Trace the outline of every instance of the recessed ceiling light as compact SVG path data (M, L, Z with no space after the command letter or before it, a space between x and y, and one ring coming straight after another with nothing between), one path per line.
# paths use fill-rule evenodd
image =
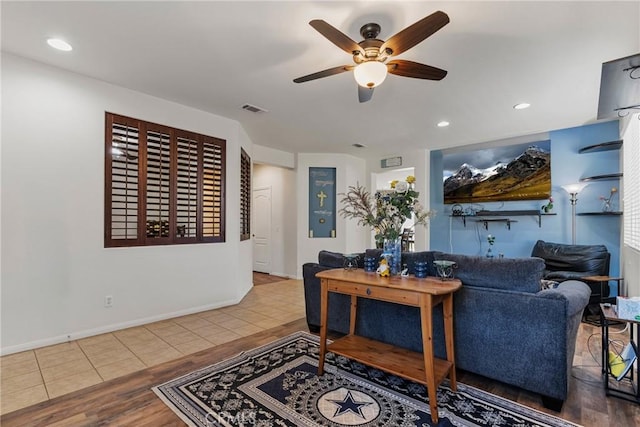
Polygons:
M72 50L72 46L70 44L63 40L55 38L50 38L46 41L50 46L56 49L63 51L70 51Z
M520 103L513 106L513 108L517 110L525 109L530 107L530 104L528 103Z
M446 127L450 125L451 124L447 121L442 121L436 124L438 125L436 126L441 127Z

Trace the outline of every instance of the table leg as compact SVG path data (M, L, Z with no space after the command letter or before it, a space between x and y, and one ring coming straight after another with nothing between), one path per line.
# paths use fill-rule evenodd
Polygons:
M423 352L425 368L425 373L432 421L437 424L438 420L437 389L434 366L433 337L432 310L432 299L430 294L423 294L421 297L421 305L420 309L421 315L421 325L423 340Z
M443 300L443 311L445 335L445 340L447 359L451 364L450 372L449 373L450 387L453 392L457 391L454 346L454 336L453 313L453 294L449 293Z
M351 302L350 323L350 335L355 335L356 318L357 308L357 298L359 298L355 295L351 295Z
M321 281L321 293L320 316L321 317L320 324L320 349L318 367L318 375L321 376L324 372L324 364L326 352L326 345L328 322L328 284L327 279L322 278Z

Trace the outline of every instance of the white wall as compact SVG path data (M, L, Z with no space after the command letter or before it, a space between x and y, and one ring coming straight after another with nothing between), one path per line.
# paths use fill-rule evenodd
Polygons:
M344 219L337 214L336 221L336 238L308 238L308 216L309 200L308 196L309 182L309 167L336 167L336 192L340 201L340 193L345 193L348 187L354 185L359 181L363 185L366 181L366 160L343 154L324 154L306 153L298 154L297 161L297 201L297 246L298 250L297 263L297 277L302 278L302 265L307 262L317 262L319 250L326 250L343 253L362 252L367 246L369 230L364 227L357 226L356 221ZM337 203L337 210L341 205Z
M251 142L237 122L7 54L2 54L2 228L1 350L3 354L77 338L172 316L235 303L251 288L251 240L239 242L239 167L240 145L251 154ZM226 139L227 147L226 243L105 249L103 243L104 203L104 111L111 112ZM105 295L113 295L113 308L103 308Z
M258 145L253 145L252 163L257 163L266 164L274 166L278 166L291 169L295 168L295 154L271 148Z
M296 265L297 257L296 252L297 239L296 234L298 230L296 225L297 217L296 171L290 169L260 164L254 164L252 182L253 189L270 187L271 191L272 213L270 256L271 256L271 274L292 278L296 278L297 270ZM254 210L252 215L262 215Z

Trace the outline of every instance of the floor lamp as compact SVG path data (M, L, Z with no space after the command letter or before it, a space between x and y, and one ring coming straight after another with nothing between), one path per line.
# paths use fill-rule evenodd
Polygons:
M589 184L585 183L575 183L562 186L563 189L571 196L570 200L572 207L572 244L576 245L576 212L577 194L585 188Z

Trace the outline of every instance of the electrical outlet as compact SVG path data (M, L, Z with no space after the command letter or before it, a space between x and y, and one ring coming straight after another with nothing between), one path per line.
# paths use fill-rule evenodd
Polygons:
M113 296L109 295L107 296L105 296L104 305L107 308L109 308L113 306Z

